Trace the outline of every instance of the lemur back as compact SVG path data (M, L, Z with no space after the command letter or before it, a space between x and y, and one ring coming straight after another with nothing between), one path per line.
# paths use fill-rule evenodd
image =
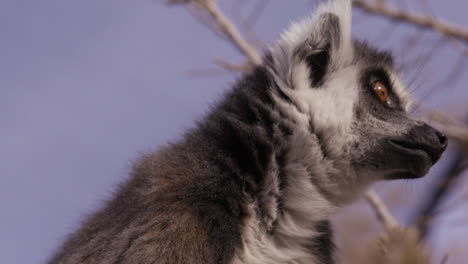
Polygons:
M320 6L312 16L294 25L266 52L263 62L244 75L240 80L196 127L187 132L182 139L142 158L134 168L132 174L107 205L84 222L79 230L72 235L49 263L187 263L196 264L289 263L334 264L329 216L339 207L356 199L372 183L378 180L422 177L439 158L447 144L445 137L439 132L408 115L409 101L405 88L394 69L394 64L389 52L380 52L364 43L352 40L350 34L351 4L349 0L334 0Z

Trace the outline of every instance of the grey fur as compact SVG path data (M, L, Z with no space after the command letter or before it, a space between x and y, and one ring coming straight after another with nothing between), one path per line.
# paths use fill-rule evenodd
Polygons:
M407 114L409 100L394 70L393 61L388 53L382 53L362 43L351 40L349 26L350 0L337 0L319 8L312 18L292 28L266 55L264 63L245 75L195 128L187 132L183 140L172 144L142 158L135 167L131 176L107 205L84 222L81 228L71 236L49 263L165 263L213 264L218 263L297 263L333 264L331 234L328 218L339 206L354 201L370 183L383 179L423 177L446 148L446 140L443 135ZM391 107L381 104L372 92L372 84L377 80L385 82L391 90Z

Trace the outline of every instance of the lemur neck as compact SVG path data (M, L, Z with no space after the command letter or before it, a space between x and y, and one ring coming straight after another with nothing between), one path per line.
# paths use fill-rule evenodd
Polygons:
M327 190L321 185L329 185L326 177L328 172L324 163L324 155L317 138L307 125L298 124L277 104L290 102L277 102L275 86L266 68L258 67L250 74L245 77L213 112L201 126L202 132L213 145L213 149L216 153L216 161L223 169L231 172L240 182L245 192L258 201L260 211L269 229L273 229L281 210L309 210L316 215L304 219L321 221L325 218L316 212L324 212L333 207L327 198Z
M307 126L303 127L291 118L278 104L275 97L274 85L267 71L262 68L256 68L250 75L246 76L214 111L200 127L202 133L212 145L212 159L224 173L229 172L245 195L246 201L244 205L246 216L242 235L246 252L243 257L245 263L286 263L292 260L304 259L304 263L315 263L315 256L310 253L314 243L313 239L318 238L321 233L320 228L336 208L328 199L320 184L324 184L328 172L324 169L323 154L316 137Z

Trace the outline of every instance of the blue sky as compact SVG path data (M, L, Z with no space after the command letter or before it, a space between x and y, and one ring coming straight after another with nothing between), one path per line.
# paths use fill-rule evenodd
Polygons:
M1 0L0 5L0 191L0 263L42 263L58 246L66 234L75 229L80 220L110 197L115 186L127 175L133 161L141 154L155 149L169 140L176 140L185 129L191 126L234 81L237 76L227 73L213 76L192 78L186 74L190 70L212 68L211 59L219 56L233 62L241 62L242 58L231 46L197 23L180 7L167 8L158 1L146 0L86 0L74 1L52 0ZM272 1L254 27L261 38L270 43L293 20L306 15L312 7L311 1ZM465 74L457 84L435 94L427 101L428 105L458 113L467 112L466 102L468 95L465 85L468 79ZM355 34L387 48L393 48L402 38L398 32L416 32L411 28L399 26L395 35L388 38L379 35L389 24L378 18L356 21ZM431 78L447 71L459 55L453 48L445 47L434 61L435 66L425 71L415 83L421 87L434 82ZM431 1L436 14L455 23L467 25L466 4L449 1ZM232 10L232 1L221 1L225 10ZM436 37L428 33L427 42Z

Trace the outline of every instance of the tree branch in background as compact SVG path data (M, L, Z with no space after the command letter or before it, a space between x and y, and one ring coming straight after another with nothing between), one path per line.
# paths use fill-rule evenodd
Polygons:
M419 27L435 31L445 36L468 42L468 29L455 25L450 24L444 21L438 20L432 17L432 16L416 14L405 10L400 10L390 6L384 1L376 1L372 2L364 0L353 0L353 6L368 13L384 16L396 21L408 23Z
M435 111L427 109L423 109L426 113L424 116L427 121L432 122L430 121L436 122L437 128L441 130L446 136L456 141L464 151L468 151L468 127L462 123L454 120L446 115L445 115L440 112Z
M386 230L389 231L394 229L400 227L399 223L397 221L389 211L378 195L377 195L375 191L371 190L370 190L366 193L365 197L366 199L373 208L376 214L378 219L384 224Z
M446 170L438 180L438 182L433 186L431 191L427 192L430 194L428 198L424 200L426 202L420 207L422 208L415 217L415 223L422 239L426 239L430 234L429 223L435 217L437 209L452 191L466 167L465 161L467 160L468 148L467 150L468 142L468 130L467 128L457 124L449 118L439 113L432 113L442 125L444 133L450 134L451 138L459 142L459 148L452 161Z
M456 156L447 170L429 192L430 196L424 200L425 202L422 206L420 211L416 217L416 226L419 231L420 235L422 239L426 239L430 234L429 225L431 221L436 215L436 210L441 204L444 200L450 194L463 171L463 161L466 160L466 154L465 156L461 150L456 155Z
M386 231L380 234L376 242L369 252L372 263L387 264L393 264L397 263L402 264L426 264L430 263L430 256L425 246L421 241L418 231L412 228L405 228L400 225L376 193L372 189L366 193L365 197L375 212L379 221L383 223Z
M167 4L180 4L180 3L192 5L197 8L200 8L208 13L217 29L220 33L224 36L243 54L247 57L249 61L252 65L256 65L260 64L262 60L261 57L254 47L251 46L242 36L239 31L219 9L216 0L169 0Z

